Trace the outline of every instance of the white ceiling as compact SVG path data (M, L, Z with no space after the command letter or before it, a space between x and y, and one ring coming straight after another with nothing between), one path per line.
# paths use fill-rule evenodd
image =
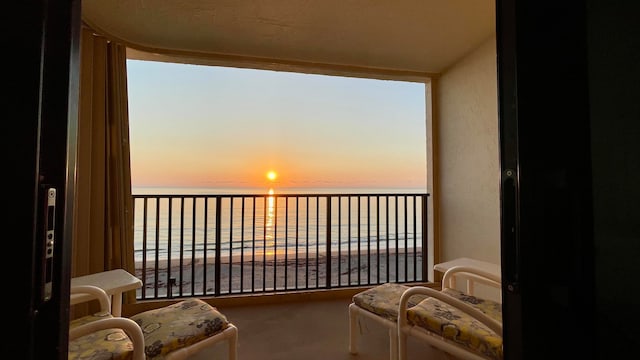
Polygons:
M82 0L83 20L98 32L125 43L131 48L144 51L129 51L129 57L164 60L171 59L181 62L208 63L241 62L259 64L264 67L276 67L280 64L299 65L311 64L433 74L438 74L495 34L495 0L212 0Z

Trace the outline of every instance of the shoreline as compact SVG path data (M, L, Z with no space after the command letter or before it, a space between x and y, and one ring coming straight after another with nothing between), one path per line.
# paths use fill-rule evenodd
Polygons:
M220 273L216 274L216 265L212 259L208 259L206 264L199 258L192 267L191 259L180 267L177 261L168 269L165 261L157 270L158 276L157 283L158 293L154 294L156 283L156 269L151 267L141 269L136 262L136 276L143 280L145 294L151 292L152 296L159 297L183 296L224 295L317 289L375 284L391 281L405 282L422 281L422 253L417 253L414 261L413 252L408 253L382 252L378 253L362 251L358 257L356 252L350 257L343 253L333 252L330 258L324 253L308 258L278 258L272 259L240 262L236 261L230 262L228 257L220 262ZM215 284L217 274L219 278L219 284Z
M280 249L276 252L268 251L254 251L254 262L267 261L279 261L295 259L296 257L301 260L307 257L316 258L316 256L321 257L326 257L326 251L311 249L306 250L287 249L285 252ZM361 247L361 250L353 249L349 252L345 249L331 251L332 258L354 257L360 255L377 256L378 252L377 248L371 248L369 249ZM239 251L235 252L231 255L232 263L249 262L251 259L251 253L247 251L243 253ZM205 258L201 253L194 256L184 256L182 260L184 266L189 266L193 263L202 265ZM381 256L394 255L401 256L405 254L404 248L397 249L393 248L385 249L380 248L380 252ZM156 264L156 258L147 256L146 263L146 269L155 269L154 264ZM421 255L422 251L422 247L411 247L406 249L408 254L415 254ZM157 262L160 269L166 269L169 259L161 258ZM215 258L212 256L207 256L206 261L207 265L215 266ZM136 269L142 268L143 259L134 259ZM228 264L230 255L221 255L221 263ZM175 264L180 261L179 257L171 257L171 263Z

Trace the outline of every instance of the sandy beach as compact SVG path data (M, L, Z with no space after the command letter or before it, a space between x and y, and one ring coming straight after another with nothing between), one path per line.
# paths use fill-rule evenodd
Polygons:
M219 274L216 273L216 265L213 259L195 258L184 259L181 266L178 259L173 259L170 268L166 260L159 262L156 286L156 269L149 266L143 269L139 262L136 267L136 275L144 280L145 286L137 292L139 298L171 297L188 296L213 296L252 293L283 292L288 291L377 284L389 281L422 281L422 258L419 250L416 257L412 252L406 253L366 252L349 256L335 253L330 258L324 253L302 256L260 257L253 259L245 255L243 262L239 257L234 257L232 261L223 258L219 266ZM157 286L158 290L157 295L153 290ZM219 276L219 284L216 288L217 278Z

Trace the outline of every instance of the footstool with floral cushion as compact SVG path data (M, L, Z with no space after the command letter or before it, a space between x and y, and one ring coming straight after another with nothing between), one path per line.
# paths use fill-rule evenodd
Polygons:
M160 308L139 313L128 318L114 317L102 308L100 312L73 320L70 324L70 334L83 327L93 324L104 329L93 331L83 331L81 336L70 336L68 359L72 360L115 359L179 360L186 359L204 350L217 351L214 346L222 342L227 342L228 360L237 360L237 328L221 313L217 309L201 299L193 298ZM116 326L99 326L101 322L115 320L123 322L130 328L126 331ZM134 354L138 345L133 344L143 344L144 354ZM108 304L108 300L102 301Z
M145 353L148 359L185 359L194 354L223 340L228 341L229 360L235 360L237 356L237 329L217 309L201 299L194 298L186 300L164 307L139 313L130 317L141 327L145 341Z
M353 296L352 302L349 306L350 328L349 350L353 355L358 353L359 316L362 316L381 324L388 328L390 344L390 359L393 360L397 358L397 319L400 299L404 291L410 288L405 285L394 283L385 283L361 292ZM410 299L410 305L414 306L426 297L421 295L416 295Z

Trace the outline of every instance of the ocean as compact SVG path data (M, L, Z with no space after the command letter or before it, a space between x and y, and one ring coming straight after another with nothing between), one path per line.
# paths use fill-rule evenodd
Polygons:
M243 259L248 255L265 259L275 259L299 254L351 253L362 251L402 252L422 248L422 206L426 189L352 188L281 189L237 188L195 188L133 187L135 213L134 224L134 248L136 262L183 258L190 259L213 258L217 250L223 258Z

